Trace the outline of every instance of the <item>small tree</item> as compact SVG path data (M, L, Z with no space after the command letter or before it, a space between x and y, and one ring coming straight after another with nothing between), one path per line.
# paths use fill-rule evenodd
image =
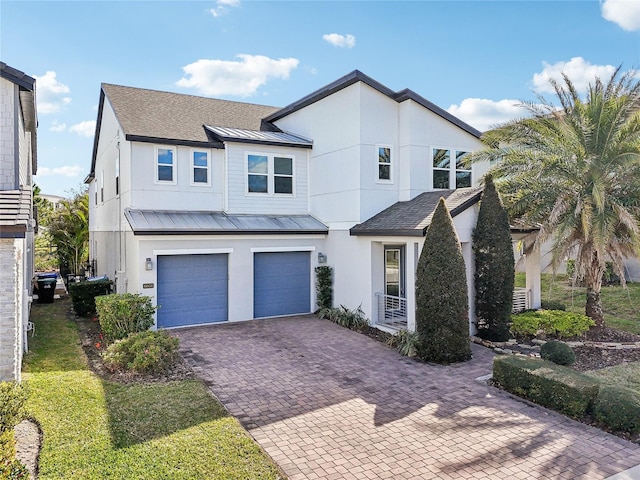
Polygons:
M56 248L61 271L67 270L74 274L78 274L82 265L88 258L88 242L89 238L88 221L89 205L87 189L75 193L73 199L60 201L60 207L50 216L48 228L52 241Z
M477 223L473 233L473 249L475 257L475 287L476 291L475 302L478 321L478 335L483 338L494 341L506 341L509 337L509 325L513 301L514 277L514 259L513 248L508 217L497 192L491 176L487 176L480 206Z
M459 241L453 225L452 219L443 199L441 197L425 237L425 241L418 264L416 284L416 324L419 341L418 356L424 360L440 363L449 363L465 361L471 358L468 321L468 297L465 265Z

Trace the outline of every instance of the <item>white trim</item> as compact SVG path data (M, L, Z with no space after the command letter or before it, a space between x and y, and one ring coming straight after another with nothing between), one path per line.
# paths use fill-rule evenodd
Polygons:
M177 148L173 146L165 146L155 145L154 150L154 183L162 185L177 185L178 170L177 166L178 162ZM169 150L173 151L172 160L172 181L159 180L158 177L159 170L158 169L160 165L158 162L158 149Z
M259 253L282 252L298 252L307 251L311 252L316 250L316 246L294 246L290 247L286 246L282 246L278 247L256 247L250 249L251 253Z
M392 145L384 144L376 144L375 147L375 183L382 184L394 184L394 171L395 167L394 154L394 150ZM379 161L379 152L380 148L389 148L389 179L379 179L379 167L381 164ZM387 165L386 163L381 165Z
M211 173L212 167L211 154L209 149L204 149L191 148L189 153L190 165L190 185L198 187L211 187ZM195 182L195 168L205 168L203 167L194 165L194 152L205 153L207 158L207 168L206 166L207 173L207 181L203 183L204 182Z
M215 249L177 249L157 250L153 250L153 256L166 255L182 255L205 254L217 254L232 253L234 248L217 248Z

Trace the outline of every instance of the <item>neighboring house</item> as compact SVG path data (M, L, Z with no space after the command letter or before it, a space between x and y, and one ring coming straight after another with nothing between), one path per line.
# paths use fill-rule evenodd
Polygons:
M473 291L471 235L476 219L480 189L474 187L485 169L478 165L468 170L461 162L465 154L481 147L480 132L410 90L395 92L356 70L283 109L272 107L106 84L102 84L91 168L88 178L90 202L90 253L99 273L115 279L118 292L137 292L151 296L158 305L157 326L162 328L307 313L315 310L315 266L328 265L334 269L334 304L353 308L360 307L375 324L415 327L415 270L431 215L439 198L444 195L453 215L467 267L469 290ZM470 295L470 322L473 318L473 294Z
M1 62L0 67L0 129L1 133L0 148L0 375L0 381L21 380L21 366L23 353L27 347L27 330L31 301L31 280L33 276L34 254L34 234L35 222L33 212L32 187L32 176L36 173L37 161L36 129L37 125L35 79Z

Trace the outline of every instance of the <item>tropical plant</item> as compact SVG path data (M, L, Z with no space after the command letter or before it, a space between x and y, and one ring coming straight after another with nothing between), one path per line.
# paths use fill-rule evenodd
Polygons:
M482 139L489 147L473 155L471 161L496 161L492 174L512 219L528 225L540 225L540 231L533 246L537 247L549 239L553 239L553 261L556 266L568 256L576 259L576 276L583 279L586 289L586 314L600 326L605 325L600 293L607 260L611 260L623 284L622 266L624 257L640 255L640 82L634 72L621 73L619 67L606 83L597 78L589 86L584 100L567 75L563 75L563 82L551 80L560 107L540 97L540 103L524 103L531 117L510 121L484 134Z
M509 337L509 326L513 303L513 295L515 274L514 267L514 255L508 215L502 204L492 178L489 174L485 179L485 185L479 210L477 223L473 233L473 248L475 259L475 285L476 293L475 298L476 314L478 321L478 336L493 341L506 341Z
M360 332L369 326L369 321L359 305L355 310L349 309L342 305L340 307L334 308L321 308L317 313L319 318L327 319L343 327Z
M419 336L418 355L423 360L446 364L468 360L471 356L468 319L468 297L465 265L458 237L455 231L452 219L443 198L441 198L428 228L418 264L416 280L416 330Z
M333 281L333 269L329 266L319 266L315 268L316 276L316 295L317 299L316 302L319 309L327 308L331 310L333 303L333 289L332 285Z
M48 227L52 242L56 247L61 271L65 270L79 275L81 267L88 258L88 244L89 236L88 221L89 205L88 194L86 190L75 192L72 199L61 201L58 208L51 215Z

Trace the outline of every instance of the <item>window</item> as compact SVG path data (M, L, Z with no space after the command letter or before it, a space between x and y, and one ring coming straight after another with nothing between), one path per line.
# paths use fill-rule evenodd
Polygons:
M167 148L157 147L156 150L157 174L156 181L159 182L176 184L176 177L174 169L175 156L175 150L172 148Z
M378 146L378 180L391 182L392 179L391 174L391 148L386 146Z
M449 189L450 165L450 154L449 150L441 149L433 149L433 188L438 189Z
M456 151L456 188L471 187L471 172L470 167L465 166L464 163L465 157L470 153L463 151Z
M276 156L265 154L247 154L247 192L252 193L275 194L285 194L292 195L294 192L294 161L293 157L281 156Z
M204 151L198 151L194 150L191 152L192 170L192 184L206 186L210 184L209 173L209 165L208 152Z
M100 182L100 199L101 203L104 203L104 171L101 171Z
M253 193L268 193L268 157L263 155L248 155L248 192Z
M274 157L274 193L291 194L293 193L293 162L291 158L283 157Z
M472 182L471 176L472 172L470 168L464 165L465 158L470 152L435 148L432 151L433 181L433 189L446 189L470 187ZM452 154L455 154L455 164L451 162Z

